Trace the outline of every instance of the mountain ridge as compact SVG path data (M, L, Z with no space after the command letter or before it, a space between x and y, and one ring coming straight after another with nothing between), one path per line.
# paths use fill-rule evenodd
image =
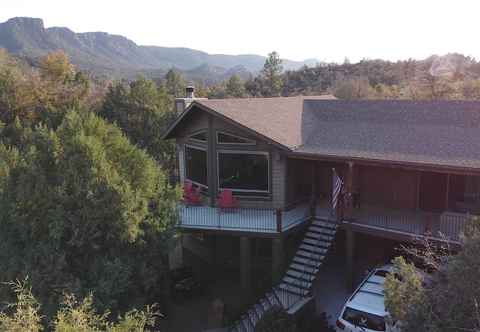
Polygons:
M4 48L15 55L26 57L34 60L50 52L62 49L69 55L73 64L77 65L80 69L104 75L111 75L115 77L130 77L142 73L154 72L158 74L173 68L186 72L192 77L198 78L196 72L209 72L216 77L208 78L213 81L222 79L230 72L240 72L245 77L245 72L256 73L263 67L266 57L253 54L230 55L224 54L210 54L206 52L185 47L167 47L148 45L139 45L124 36L99 31L77 33L67 27L45 27L42 18L16 17L0 24L0 48ZM286 59L282 61L285 69L297 69L305 65L311 66L316 64L316 60L295 61ZM210 67L207 71L205 66Z

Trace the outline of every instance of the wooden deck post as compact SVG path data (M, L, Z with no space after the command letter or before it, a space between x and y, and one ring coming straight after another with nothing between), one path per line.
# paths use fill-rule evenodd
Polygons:
M251 283L252 279L251 274L251 255L250 238L243 235L240 239L240 270L241 288L244 295L244 299L247 304L250 299L251 295Z
M280 209L276 209L276 231L279 233L283 232L282 231L282 210Z
M445 211L448 211L449 209L449 201L450 183L450 174L449 172L446 176L446 186L445 203Z
M283 272L284 256L285 258L284 247L284 240L282 234L272 240L272 281L274 285L281 280Z
M351 227L351 225L347 224L346 229L346 265L347 269L346 274L346 281L347 279L346 286L348 291L354 291L354 272L353 267L354 257L355 235Z
M343 217L348 220L352 218L353 216L353 194L354 188L353 190L354 172L354 163L352 162L348 162L347 166L348 165L345 177L344 198L344 210Z

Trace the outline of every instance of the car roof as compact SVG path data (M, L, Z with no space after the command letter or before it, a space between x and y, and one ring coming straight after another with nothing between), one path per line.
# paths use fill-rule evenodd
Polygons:
M384 302L384 287L385 277L381 276L382 272L391 272L392 270L391 264L373 270L369 275L362 283L349 300L346 305L347 307L381 316L386 316L387 314Z

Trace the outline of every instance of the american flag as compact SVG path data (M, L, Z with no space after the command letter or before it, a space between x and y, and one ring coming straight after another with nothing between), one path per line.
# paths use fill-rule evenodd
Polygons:
M343 184L343 182L336 172L335 168L332 168L333 172L332 201L332 206L334 210L335 210L338 204L339 196L341 192Z

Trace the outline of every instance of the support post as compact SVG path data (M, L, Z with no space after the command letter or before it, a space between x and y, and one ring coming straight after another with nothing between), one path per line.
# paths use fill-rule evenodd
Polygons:
M282 210L280 209L276 209L276 231L279 233L283 232L282 231Z
M209 205L214 208L216 201L216 180L215 182L216 174L216 153L215 136L215 132L213 126L213 116L209 115L208 119L207 142L207 177L208 185Z
M243 293L245 297L245 302L249 302L251 295L251 283L252 279L251 272L251 253L250 238L243 235L240 239L240 266L241 288Z
M350 220L353 216L353 194L354 188L353 190L354 172L354 163L352 162L348 162L347 167L347 169L345 179L344 203L344 215L343 215L345 219Z
M354 291L354 272L353 268L354 256L355 235L351 227L351 225L347 224L346 231L346 262L347 270L346 272L347 282L346 286L348 291Z
M280 281L282 277L285 254L284 251L284 240L282 235L272 239L272 281L274 285Z
M446 186L445 203L445 211L448 211L449 209L449 200L450 182L450 174L449 172L446 176Z

